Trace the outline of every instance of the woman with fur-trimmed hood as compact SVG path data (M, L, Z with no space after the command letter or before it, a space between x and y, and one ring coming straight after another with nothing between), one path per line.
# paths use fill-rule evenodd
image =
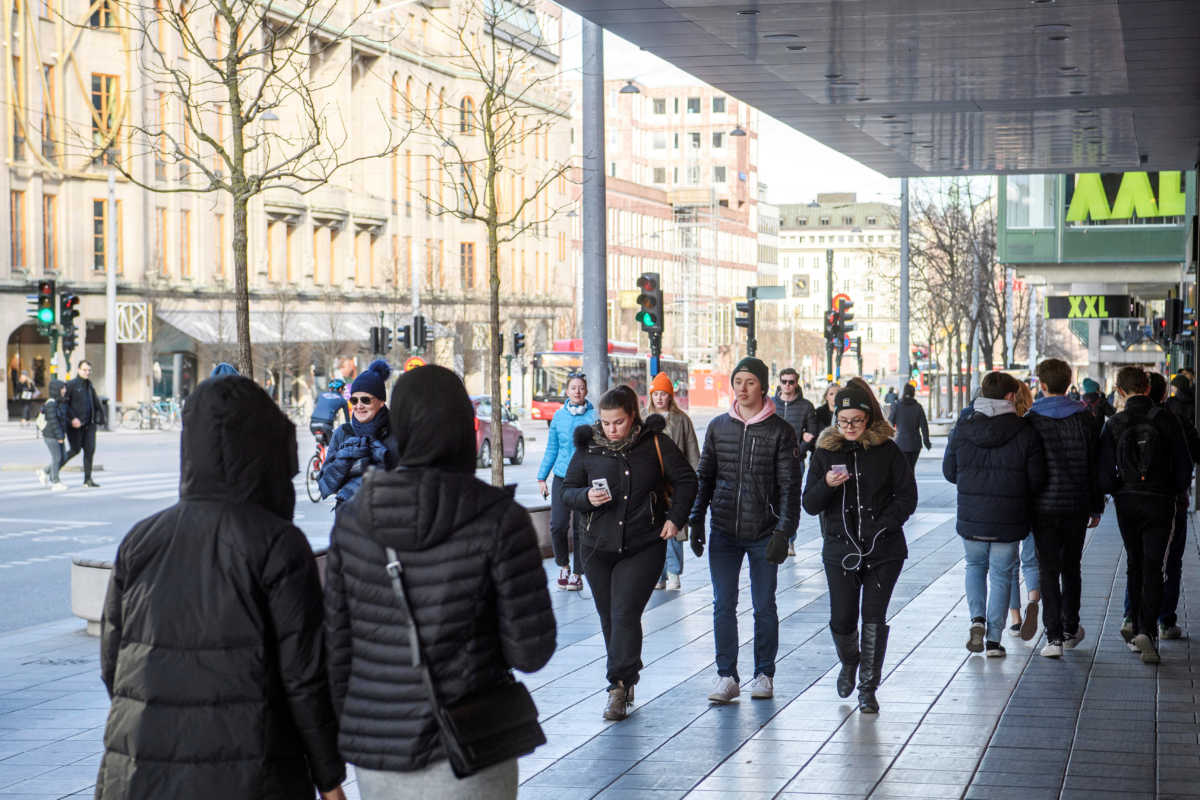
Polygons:
M803 495L803 507L808 513L821 516L823 535L823 560L830 592L831 616L830 627L842 668L836 683L839 696L847 698L854 689L857 671L859 709L868 713L879 712L875 692L880 679L888 635L887 607L908 550L902 527L917 507L917 488L910 464L892 438L894 432L869 387L855 378L835 396L835 422L819 435ZM862 617L861 645L857 628Z

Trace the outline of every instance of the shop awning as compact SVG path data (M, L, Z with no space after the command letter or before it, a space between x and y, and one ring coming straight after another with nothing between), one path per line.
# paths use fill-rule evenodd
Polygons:
M367 342L370 326L378 324L378 315L359 312L334 312L288 311L282 314L278 311L252 309L250 313L251 341L256 344L323 342ZM161 310L156 315L157 321L167 324L199 343L213 344L236 341L236 326L233 311L201 310Z

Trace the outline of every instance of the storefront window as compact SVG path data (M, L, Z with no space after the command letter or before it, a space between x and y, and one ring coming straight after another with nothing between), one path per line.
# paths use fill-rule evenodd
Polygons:
M1055 223L1054 204L1055 175L1016 175L1007 177L1007 228L1053 228Z

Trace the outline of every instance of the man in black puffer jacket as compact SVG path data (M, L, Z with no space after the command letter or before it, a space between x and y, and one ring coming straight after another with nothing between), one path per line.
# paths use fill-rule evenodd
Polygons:
M915 387L910 383L906 383L903 390L903 397L890 411L888 421L895 426L896 431L895 442L910 464L910 468L914 468L919 456L922 445L928 450L933 446L930 440L927 418L923 407L915 398Z
M306 538L291 522L294 506L293 476L298 472L295 429L268 395L249 378L235 376L207 379L188 397L181 440L180 502L134 526L118 548L102 618L101 673L112 702L104 737L105 749L96 783L96 800L202 800L293 800L312 797L314 783L326 800L345 799L339 786L344 777L322 646L322 598L317 568Z
M965 588L972 621L967 648L970 652L984 652L990 657L1004 657L1005 651L1000 642L1020 543L1031 531L1033 499L1046 483L1046 467L1041 439L1029 420L1016 416L1013 402L1019 390L1017 380L1004 372L990 372L982 381L980 395L975 399L971 416L959 422L952 433L943 461L943 472L947 480L957 484L957 531L963 539L966 558Z
M788 539L797 528L800 498L799 449L793 428L776 415L773 402L765 396L769 370L761 360L747 357L738 364L731 377L735 399L730 412L717 417L708 425L698 470L699 490L690 518L692 548L698 558L703 552L705 515L711 505L712 540L709 559L714 595L714 628L718 676L709 700L728 703L741 694L737 670L738 640L736 611L739 579L743 559L749 559L751 590L755 623L755 670L751 690L752 698L772 698L778 639L778 619L775 601L777 567L787 556Z
M325 605L331 691L340 722L339 745L344 758L354 765L365 796L413 797L419 784L429 800L447 795L455 785L467 794L474 782L488 781L516 792L516 758L486 769L459 783L449 769L420 669L412 666L406 618L391 587L386 549L394 548L403 567L405 591L417 620L423 659L429 666L441 703L451 705L473 692L490 689L509 679L510 668L532 673L546 664L555 650L556 628L535 531L527 511L513 500L511 490L489 486L475 478L474 410L459 377L443 367L427 366L405 372L392 387L389 422L399 467L389 471L371 467L353 498L341 506L332 533L326 569Z
M1057 659L1065 648L1073 648L1083 639L1085 632L1079 621L1081 589L1081 558L1087 530L1098 525L1104 510L1104 496L1098 485L1098 459L1100 424L1084 403L1066 397L1071 379L1071 366L1061 359L1047 359L1037 366L1037 377L1046 395L1035 401L1026 417L1041 436L1047 467L1046 483L1035 499L1033 533L1037 550L1041 596L1043 601L1043 621L1047 642L1040 654Z

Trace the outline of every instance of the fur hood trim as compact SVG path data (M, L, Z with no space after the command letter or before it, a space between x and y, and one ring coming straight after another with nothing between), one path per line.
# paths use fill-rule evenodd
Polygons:
M573 439L576 449L586 449L593 444L595 435L604 436L598 418L594 425L580 425L573 430ZM641 422L641 429L638 434L638 440L653 434L662 433L665 428L665 420L660 414L654 413Z
M865 449L880 445L892 439L895 433L893 426L883 419L878 419L870 425L857 442ZM817 447L824 450L835 451L841 450L849 444L840 430L835 424L822 431L817 440Z

